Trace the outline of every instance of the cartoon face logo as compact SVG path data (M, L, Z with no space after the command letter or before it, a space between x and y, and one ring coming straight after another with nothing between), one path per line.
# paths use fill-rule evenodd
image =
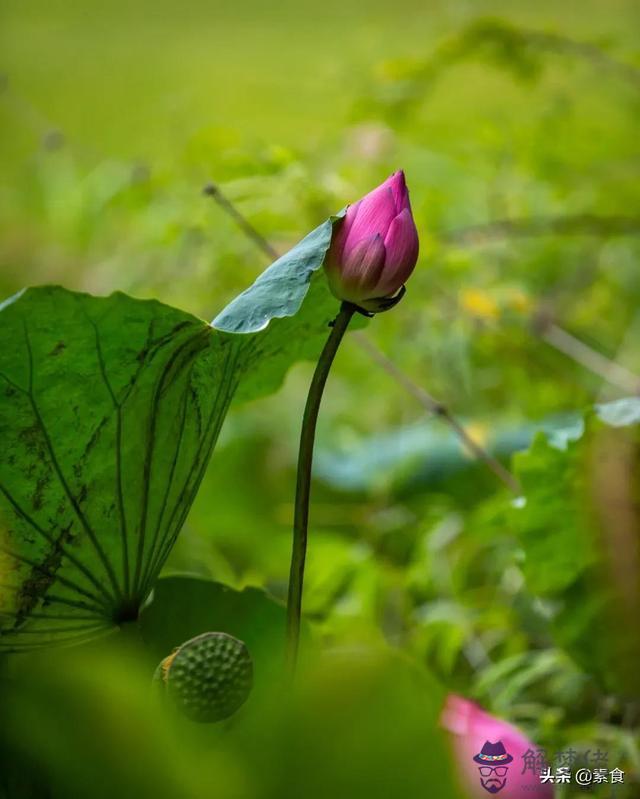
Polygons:
M490 794L495 794L501 791L506 785L509 765L513 760L512 756L508 754L502 742L492 743L486 741L480 753L474 756L473 760L477 763L482 787Z

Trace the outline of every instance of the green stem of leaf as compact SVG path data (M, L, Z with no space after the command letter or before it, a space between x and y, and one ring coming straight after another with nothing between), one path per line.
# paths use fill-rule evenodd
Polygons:
M330 369L341 341L356 310L356 306L343 302L318 361L310 386L303 416L298 459L293 532L293 543L289 582L287 612L287 669L292 676L295 671L299 644L304 573L307 545L310 492L313 452L317 420L324 389Z

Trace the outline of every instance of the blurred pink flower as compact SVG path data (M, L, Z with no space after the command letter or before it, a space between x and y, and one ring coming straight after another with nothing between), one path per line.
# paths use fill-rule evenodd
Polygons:
M332 292L338 299L350 302L369 311L381 310L374 300L391 297L397 293L411 274L417 261L419 245L416 227L413 219L403 171L398 171L379 186L353 205L349 206L342 222L338 226L325 260L325 266Z
M538 750L517 728L488 714L477 705L461 697L451 694L447 699L441 718L442 727L449 733L461 786L470 799L484 799L498 793L501 799L553 799L553 787L549 783L543 784L532 768L524 768L531 765Z

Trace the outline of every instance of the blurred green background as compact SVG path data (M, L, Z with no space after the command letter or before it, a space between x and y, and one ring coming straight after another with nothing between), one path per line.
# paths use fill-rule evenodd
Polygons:
M154 297L209 319L254 279L269 260L201 188L210 179L278 251L284 251L317 224L400 168L405 169L421 240L421 258L402 305L370 323L365 336L414 382L444 403L476 441L518 474L523 489L518 499L484 464L473 460L450 430L369 356L354 336L347 337L332 374L319 425L305 608L313 635L325 648L400 649L432 687L426 734L407 707L405 688L381 666L363 676L392 693L400 742L389 760L408 769L405 795L415 795L426 765L407 767L401 755L422 732L432 747L439 692L456 690L521 725L548 750L601 747L627 774L626 797L638 796L638 658L638 423L616 427L587 411L596 403L640 394L639 4L628 0L444 2L294 3L116 0L3 0L0 4L0 292L3 298L28 284L55 283L103 295L119 288L138 297ZM312 364L297 364L278 394L233 410L167 571L192 572L234 587L259 586L282 600L286 591L297 435ZM199 746L222 759L228 784L219 796L303 795L254 754L270 727L252 719L231 745L218 733L192 744L171 777L133 780L134 766L114 775L103 790L164 791L190 771ZM92 699L106 707L129 672L109 655L81 673L105 673ZM22 754L36 747L45 774L64 756L44 747L21 725L8 735ZM382 711L354 699L371 753L383 734ZM292 719L271 708L277 730L273 761L289 762ZM50 696L75 696L75 666L54 672ZM83 777L71 777L73 758L55 775L62 795L82 795ZM329 728L337 706L305 717L309 729ZM183 795L215 795L209 772ZM52 703L28 708L30 699L15 716L59 714ZM356 795L366 781L341 782L349 768L335 768L345 794ZM140 757L149 767L172 741L168 737ZM319 706L330 681L309 681ZM272 774L260 794L251 767ZM108 741L118 732L89 715ZM138 696L134 675L120 702ZM37 672L29 686L48 684ZM71 735L63 746L83 748Z

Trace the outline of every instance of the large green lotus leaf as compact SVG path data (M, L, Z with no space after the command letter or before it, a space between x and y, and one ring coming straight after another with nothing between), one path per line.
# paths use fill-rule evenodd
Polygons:
M331 238L333 220L328 220L277 262L211 324L155 301L136 300L120 293L102 299L56 287L29 288L0 306L0 444L0 650L27 649L47 643L66 643L105 633L123 620L135 618L168 555L194 499L231 400L253 398L277 388L292 361L318 353L337 307L319 270Z

